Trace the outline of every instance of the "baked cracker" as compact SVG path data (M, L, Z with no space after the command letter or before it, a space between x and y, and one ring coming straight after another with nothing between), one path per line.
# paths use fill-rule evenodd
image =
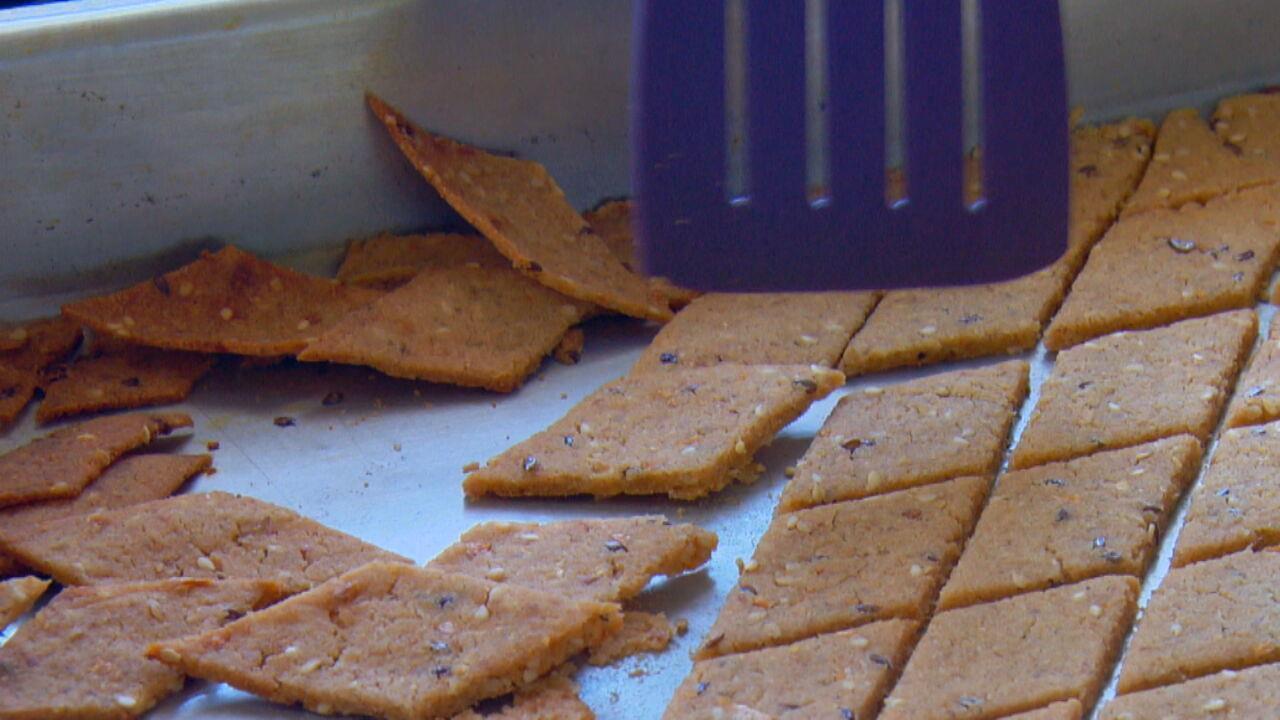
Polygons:
M437 233L402 235L383 233L373 237L349 242L342 262L337 272L336 278L345 283L387 290L402 286L424 269L464 266L468 265L501 268L511 268L511 263L503 256L482 236L450 233Z
M30 576L0 581L0 632L34 606L50 585L50 581Z
M1227 427L1237 427L1271 422L1280 418L1280 323L1275 322L1273 317L1266 340L1262 341L1236 385L1235 393L1227 409L1225 422Z
M613 255L630 271L644 275L638 255L631 223L632 200L610 200L583 214L584 218L605 243ZM655 291L664 296L673 310L684 307L701 294L697 291L679 287L663 277L650 277L649 281Z
M149 443L156 437L193 424L190 416L178 413L136 413L97 418L75 425L66 427L0 456L0 507L39 500L74 497L103 472L116 458L129 451Z
M290 593L304 590L360 565L377 560L409 562L405 559L283 508L259 500L215 491L177 496L48 522L18 534L0 526L0 550L66 585L78 585L151 580L171 577L234 578L269 578L280 582Z
M1225 98L1220 101L1212 116L1211 125L1215 132L1228 148L1246 157L1280 161L1280 95L1273 93L1254 93Z
M44 398L36 412L37 421L43 423L85 413L181 402L188 396L194 386L215 364L216 359L213 355L165 350L136 346L79 359L53 373L45 373L42 383Z
M64 589L0 649L0 718L7 720L46 718L128 718L140 716L165 697L183 688L184 674L143 656L148 643L211 630L274 601L283 593L277 584L266 580L235 580L219 582L197 579L170 579L156 582Z
M623 614L622 628L607 637L601 644L590 649L588 663L594 666L607 666L631 656L648 653L660 653L668 647L676 629L664 613L653 613L630 610Z
M1280 662L1239 671L1229 670L1179 684L1116 697L1104 707L1098 717L1102 720L1164 720L1168 718L1193 717L1197 716L1227 720L1249 720L1273 717L1280 704Z
M303 361L325 361L367 365L393 376L478 387L501 392L512 392L536 369L570 328L591 312L591 306L566 297L523 276L508 267L461 267L422 270L413 280L364 307L355 310L310 343L298 356Z
M1006 717L1004 720L1080 720L1083 716L1083 707L1079 701L1074 698L1066 701L1058 702L1041 709L1029 711Z
M475 526L427 564L428 568L501 582L511 582L575 601L622 602L640 593L655 575L673 576L699 568L709 559L718 542L715 534L690 524L672 524L660 515L622 518L567 520L545 524L531 523L487 522Z
M115 293L64 305L63 312L99 333L143 345L176 350L261 356L272 356L297 353L347 313L378 298L379 292L301 273L267 262L230 245L216 252L204 252L199 259L179 269Z
M30 401L39 385L40 373L52 364L63 359L76 349L81 340L80 324L69 319L59 316L29 322L10 329L7 335L12 338L20 334L22 343L7 351L0 351L0 428L13 422Z
M555 290L575 298L636 317L665 321L673 315L664 298L653 292L646 279L627 270L581 216L568 203L562 191L544 167L534 162L498 156L418 128L392 107L371 94L367 96L369 106L411 163L456 211L486 237L522 272Z
M562 672L553 672L514 694L510 702L495 710L488 709L482 714L473 709L454 716L452 720L595 720L595 714L579 697L579 687Z
M597 603L576 603L510 583L499 585L482 580L398 563L373 562L211 633L151 645L147 654L196 677L224 682L279 703L298 703L320 714L356 714L403 720L444 717L464 711L478 701L521 689L584 648L596 644L621 625L617 606Z
M677 499L695 499L722 488L754 467L753 455L783 427L844 382L841 372L818 367L721 365L710 367L630 374L595 391L547 429L499 455L464 479L467 496L557 496L587 494L602 497L623 494L664 494Z
M141 454L124 457L111 465L76 497L28 503L0 509L0 527L3 533L18 535L31 532L41 524L66 517L86 515L96 511L123 507L166 497L174 493L192 477L207 470L212 465L212 457L208 455ZM0 553L0 578L14 574L22 569L21 563Z

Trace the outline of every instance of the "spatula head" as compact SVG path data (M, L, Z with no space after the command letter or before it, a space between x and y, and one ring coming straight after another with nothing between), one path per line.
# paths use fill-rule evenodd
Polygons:
M886 83L885 0L828 0L825 7L826 143L828 181L817 201L808 187L806 131L806 3L802 0L746 0L746 188L741 197L729 198L727 179L726 13L723 0L643 0L637 3L632 115L633 179L637 203L636 231L646 269L688 287L709 290L825 290L973 284L1014 278L1048 265L1066 249L1068 214L1068 126L1062 34L1057 0L979 0L982 137L981 201L972 205L965 199L963 18L960 0L902 0L903 155L907 197L892 206L886 201Z

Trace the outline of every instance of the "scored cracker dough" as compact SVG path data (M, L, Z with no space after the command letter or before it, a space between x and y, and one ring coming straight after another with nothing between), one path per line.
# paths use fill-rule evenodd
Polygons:
M880 496L818 507L775 516L728 596L715 623L695 658L701 659L775 645L892 617L925 618L975 521L988 487L987 479L972 477Z
M778 508L784 512L826 503L858 498L965 475L994 476L1018 408L1027 393L1029 365L1024 361L1011 361L987 367L939 374L885 388L869 388L843 396L798 463L795 476L785 487Z
M1276 598L1276 578L1280 576L1280 551L1247 551L1171 570L1151 598L1126 652L1117 688L1121 694L1179 682L1226 669L1235 669L1280 660L1280 604Z
M127 718L140 716L165 697L183 688L183 674L143 656L149 642L211 630L276 600L284 592L278 584L265 580L228 580L171 579L154 582L64 589L0 649L0 718Z
M1051 373L1042 386L1039 401L1011 457L1010 466L1017 469L1185 433L1207 441L1240 365L1251 347L1256 331L1256 313L1251 309L1188 320L1153 330L1122 332L1092 340L1058 354Z
M646 279L627 270L585 220L568 203L563 192L543 166L535 162L499 156L426 131L411 124L402 114L371 94L367 96L369 107L413 166L457 212L495 245L520 271L555 290L575 298L639 318L666 321L673 316L665 297L653 291Z
M0 550L68 586L182 577L225 578L268 578L281 582L289 592L298 592L358 566L375 560L404 561L408 560L270 503L217 491L183 495L52 521L18 534L0 526Z
M595 645L622 625L617 605L569 601L510 583L499 584L399 563L374 562L210 633L152 645L147 654L196 677L223 682L281 704L299 703L320 714L372 715L398 720L443 717L462 712L478 701L521 689L584 648Z
M347 313L378 298L379 292L301 273L267 262L230 245L216 252L205 252L195 261L179 269L109 295L90 298L65 305L62 312L103 335L143 345L178 350L268 357L296 353Z
M710 293L695 299L658 333L636 363L634 371L706 366L724 363L759 365L783 365L792 364L834 366L853 333L859 328L879 297L877 292L828 292L824 293Z
M1116 658L1135 611L1139 584L1135 578L1110 576L935 615L885 705L881 720L949 720L956 718L987 720L1073 698L1086 707L1092 706Z
M156 437L170 433L174 429L191 427L192 421L188 415L179 413L159 414L137 413L97 418L61 429L0 456L0 507L41 500L74 497L96 478L118 457L129 451L148 444Z
M1184 435L1143 445L1007 473L1001 477L938 601L942 610L984 602L1108 574L1143 575L1152 558L1161 533L1183 491L1193 482L1200 466L1201 446L1197 439Z
M670 371L630 374L595 391L548 428L490 460L485 467L471 472L463 482L467 496L556 496L586 494L602 497L623 494L664 494L677 499L695 499L723 488L752 469L756 452L812 404L843 384L843 374L821 367L721 365L701 368L675 368Z
M1272 545L1280 541L1280 486L1274 481L1280 469L1280 422L1262 426L1233 429L1222 433L1208 470L1194 490L1173 558L1173 565L1179 566L1230 553L1252 546Z
M808 720L816 718L871 718L911 650L921 623L909 620L887 620L836 633L821 635L788 645L699 661L679 688L663 716L665 720L713 720L742 717L733 713L749 709L774 720Z

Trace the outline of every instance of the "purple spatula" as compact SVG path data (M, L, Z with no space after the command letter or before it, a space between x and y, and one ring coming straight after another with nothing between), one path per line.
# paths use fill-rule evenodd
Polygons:
M745 189L731 199L728 181L725 0L637 0L633 82L632 136L637 235L647 270L685 286L709 290L821 290L970 284L1010 279L1046 266L1065 251L1068 219L1068 128L1062 34L1057 0L979 0L982 155L982 200L971 206L964 199L964 77L961 0L901 0L903 161L908 197L891 208L886 201L886 0L825 0L826 181L817 199L809 185L806 125L806 2L802 0L745 0Z

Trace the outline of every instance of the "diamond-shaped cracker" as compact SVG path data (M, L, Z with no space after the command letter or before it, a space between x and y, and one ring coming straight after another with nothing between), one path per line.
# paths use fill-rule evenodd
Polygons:
M1159 208L1177 208L1189 202L1204 202L1214 197L1247 188L1272 183L1280 179L1280 164L1265 157L1238 154L1231 145L1224 144L1194 108L1184 108L1169 113L1161 124L1152 159L1140 184L1123 211L1124 216Z
M557 345L568 329L591 312L591 305L570 299L506 267L459 267L424 270L406 285L349 314L308 345L298 358L305 361L324 361L369 365L393 376L480 387L505 393L516 389Z
M132 346L77 360L44 375L42 385L44 396L36 415L38 422L44 423L70 416L112 409L131 408L180 402L187 397L195 383L212 368L216 360L213 355Z
M194 476L208 469L212 463L211 455L138 454L125 457L114 463L76 497L27 503L0 509L0 527L7 533L20 534L31 531L42 523L66 517L85 515L95 511L128 506L169 496ZM20 562L0 553L0 578L21 571Z
M98 476L118 457L128 451L149 443L156 437L192 425L191 418L184 414L159 414L138 413L98 418L61 429L14 450L0 457L0 507L38 500L73 497Z
M450 717L479 701L521 689L584 648L595 645L622 624L617 605L574 602L509 583L498 585L482 580L403 564L378 562L367 565L211 633L152 645L147 654L194 676L220 681L280 703L297 703L322 714L355 714L401 719Z
M64 589L0 649L0 718L129 718L141 715L165 697L182 688L184 680L182 673L143 655L148 643L211 630L274 601L282 594L278 584L265 580L241 580L218 582L196 579L170 579L156 582Z
M139 344L169 349L213 353L221 352L257 356L271 356L296 353L347 313L376 299L381 293L305 274L269 263L231 245L213 253L207 252L187 266L110 295L91 298L66 305L63 312L102 334Z
M654 293L646 279L627 270L581 216L568 203L562 191L544 167L534 162L502 157L427 132L411 124L403 115L376 97L368 95L369 106L408 159L452 207L486 237L524 273L561 293L629 315L663 321L672 316L664 297Z
M68 586L181 577L228 578L268 578L279 581L291 592L301 591L360 565L377 560L404 561L408 560L268 502L219 492L183 495L49 522L28 531L12 532L0 526L0 550Z
M0 631L4 630L7 626L31 608L44 593L51 582L31 576L27 577L16 578L0 582Z

